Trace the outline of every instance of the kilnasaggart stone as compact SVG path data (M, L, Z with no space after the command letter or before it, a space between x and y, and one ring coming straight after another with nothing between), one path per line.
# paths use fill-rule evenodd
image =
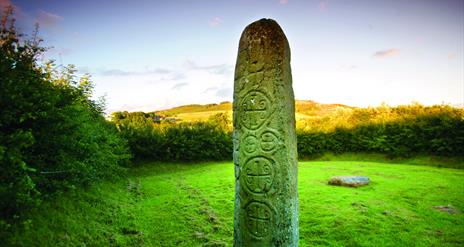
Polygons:
M236 182L234 220L234 246L298 246L298 202L297 179L297 150L295 128L295 107L290 64L290 48L285 35L279 25L274 20L262 19L247 26L243 32L240 41L235 73L233 111L234 139L234 161Z

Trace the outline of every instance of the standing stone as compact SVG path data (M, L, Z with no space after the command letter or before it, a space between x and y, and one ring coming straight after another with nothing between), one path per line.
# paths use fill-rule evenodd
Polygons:
M234 218L234 246L298 246L298 202L297 179L297 152L295 128L295 108L290 63L290 48L285 35L280 27L273 19L262 19L247 26L241 36L235 73L233 111L234 139L234 160L236 184Z

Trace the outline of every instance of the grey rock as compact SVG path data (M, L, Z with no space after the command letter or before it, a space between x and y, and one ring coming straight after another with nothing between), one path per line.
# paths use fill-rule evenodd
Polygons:
M439 211L446 212L450 214L458 214L459 212L458 210L451 205L446 205L448 206L433 206L433 208Z
M367 185L371 182L370 181L369 177L365 176L339 176L335 177L332 177L329 182L330 185L334 185L350 187L357 187Z

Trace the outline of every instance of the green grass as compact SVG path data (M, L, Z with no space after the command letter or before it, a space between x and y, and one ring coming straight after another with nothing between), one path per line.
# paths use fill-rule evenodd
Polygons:
M233 236L234 177L232 163L171 164L146 162L133 169L126 180L118 182L106 182L86 191L77 191L62 195L54 202L46 202L38 209L30 212L31 221L25 223L21 230L16 227L6 245L29 246L232 246ZM300 227L300 246L464 246L464 170L392 163L377 163L373 161L308 161L299 163ZM339 175L368 175L372 180L371 186L357 188L347 188L327 185L328 178ZM433 209L436 205L451 205L461 213L451 214Z
M415 155L409 158L399 157L393 158L388 156L388 155L376 153L344 153L340 154L326 153L321 156L311 160L318 161L367 161L379 163L402 164L414 165L427 166L432 166L442 168L449 168L464 169L464 157L448 157L442 156L420 155Z

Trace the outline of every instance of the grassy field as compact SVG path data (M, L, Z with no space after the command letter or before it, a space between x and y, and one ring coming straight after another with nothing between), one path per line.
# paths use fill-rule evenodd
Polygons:
M224 113L227 115L230 120L232 120L232 111L224 110L213 110L215 111L210 111L190 112L186 112L174 114L173 115L178 121L187 122L206 121L211 117L217 114ZM296 121L300 121L308 119L317 118L321 118L318 116L312 116L297 112L296 114L295 112L295 117Z
M179 121L187 122L204 121L208 120L209 117L219 113L224 113L228 115L231 120L232 118L232 102L222 102L219 104L210 104L200 105L196 104L192 105L186 105L164 110L157 111L157 114L176 118ZM354 108L349 106L338 104L322 104L307 100L295 100L296 120L299 121L310 119L318 119L332 115L339 111L344 111L349 112Z
M231 119L232 119L232 111L205 111L201 112L183 113L181 113L175 115L176 119L180 120L181 121L188 122L203 121L207 121L210 117L215 115L216 114L223 113L227 114L228 118Z
M44 203L39 209L29 212L32 220L24 222L22 230L14 230L14 234L0 246L14 245L19 246L232 246L233 236L233 212L234 184L233 167L232 163L171 164L147 162L132 170L128 178L117 182L105 182L86 191L79 190L61 195L53 202ZM393 163L377 163L373 161L338 161L300 161L299 168L300 221L300 246L464 246L464 170ZM368 175L372 182L370 186L357 188L338 187L327 185L328 178L340 175ZM453 206L458 212L454 214L437 210L433 206Z

